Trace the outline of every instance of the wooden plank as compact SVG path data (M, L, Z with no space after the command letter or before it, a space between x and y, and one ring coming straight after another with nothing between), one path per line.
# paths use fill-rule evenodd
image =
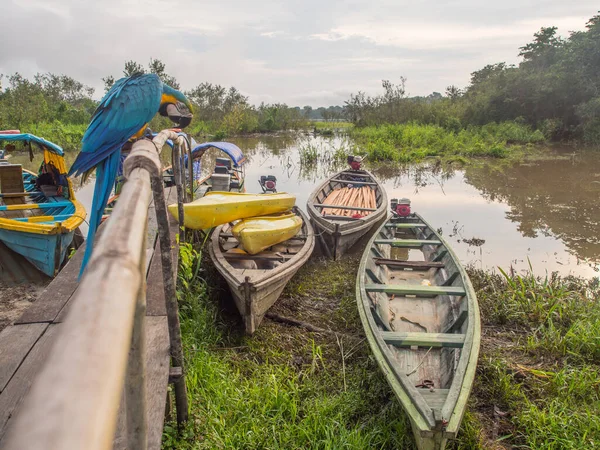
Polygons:
M396 346L409 347L415 346L420 347L445 347L462 348L464 343L465 338L465 334L443 333L432 333L410 332L392 332L382 331L381 335L385 343Z
M167 312L166 307L163 276L162 269L162 264L160 252L160 243L156 241L156 246L153 258L148 272L146 293L147 309L146 316L166 316Z
M0 394L4 389L12 377L28 354L31 349L46 329L49 324L32 324L13 326L9 326L0 332Z
M461 328L464 323L468 317L468 311L463 309L455 321L447 328L444 331L444 333L451 333Z
M403 261L391 259L381 258L372 258L376 265L384 265L392 267L405 268L421 269L440 268L444 268L444 263L440 262L416 261Z
M411 285L406 284L402 285L387 284L369 284L364 286L367 292L382 292L390 294L401 295L432 296L440 295L459 296L463 296L467 294L464 288L455 286L433 286Z
M167 395L169 375L169 337L167 320L166 316L160 317L147 317L146 328L146 403L148 411L148 449L160 450L161 446L165 409L165 400ZM117 429L113 443L113 450L127 449L127 440L124 417L124 405L121 404Z
M429 227L426 224L422 223L410 223L404 222L402 223L389 223L384 226L387 228L410 229L415 228L425 228Z
M455 272L451 274L442 285L445 286L449 286L458 278L459 274L459 272Z
M442 245L442 242L438 240L429 240L407 239L376 239L373 244L387 245L391 245L392 247L409 248L420 248L426 245L433 245L437 246Z
M354 221L359 220L362 218L358 218L347 216L327 215L323 215L322 217L326 219L332 220L347 221Z
M44 334L40 337L6 387L0 395L0 447L3 447L5 434L11 422L10 419L21 404L25 396L28 392L33 382L47 358L51 347L55 340L60 325L46 325L47 328Z
M344 184L356 184L372 186L377 186L377 183L369 182L355 181L349 180L335 179L331 179L330 181L331 183L336 182Z
M436 409L440 410L443 406L448 395L449 389L432 389L434 390L426 389L418 389L418 391L432 409Z
M352 206L335 205L329 204L325 204L313 203L313 206L316 207L324 208L337 209L354 210L361 211L375 211L378 209L374 208L368 208Z
M36 323L51 323L55 320L78 286L78 277L85 250L86 244L84 243L71 258L57 276L39 296L36 302L32 304L15 323L17 324Z

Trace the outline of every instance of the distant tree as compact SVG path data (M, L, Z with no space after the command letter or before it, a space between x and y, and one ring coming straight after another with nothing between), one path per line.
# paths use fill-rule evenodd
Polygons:
M303 107L303 114L306 119L310 118L312 113L313 109L312 107L307 105Z
M144 67L140 64L132 60L125 62L124 70L123 71L124 77L129 77L137 73L146 73Z
M172 76L168 75L165 71L165 64L160 60L151 58L150 60L149 67L150 73L153 73L159 76L162 81L175 89L179 90L180 86L177 80Z
M138 73L152 73L158 75L161 80L165 83L176 89L180 89L180 86L175 77L168 75L165 70L165 64L160 60L151 58L148 67L148 72L142 64L132 60L126 61L124 65L123 76L128 77ZM101 79L104 83L106 92L114 85L115 79L111 74Z
M447 97L454 101L461 97L463 93L461 89L454 85L449 85L446 89L445 93Z
M101 79L104 83L105 87L105 92L108 92L113 85L114 85L115 81L114 77L111 75L108 76Z

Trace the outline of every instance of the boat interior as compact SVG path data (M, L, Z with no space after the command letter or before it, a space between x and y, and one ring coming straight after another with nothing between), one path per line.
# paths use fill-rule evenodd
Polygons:
M70 192L68 182L65 176L61 174L51 162L43 162L37 175L22 168L21 164L0 163L0 218L12 219L32 222L30 218L39 216L43 217L64 215L66 211L74 208L71 202L66 200Z
M382 205L382 194L377 184L368 172L361 170L348 170L339 173L336 177L330 179L328 183L317 193L313 206L323 213L324 218L337 222L344 223L358 220L362 217L353 217L353 215L339 215L342 210L348 210L354 213L361 213L365 218L369 214L377 210ZM357 207L353 204L354 207L344 206L336 206L333 209L324 203L328 197L334 190L344 188L350 186L367 186L375 191L375 207Z
M456 264L434 232L430 229L416 216L405 219L391 219L377 235L371 248L364 276L365 289L370 302L372 317L387 348L386 357L398 373L405 374L411 384L418 389L429 406L434 410L441 409L445 402L459 361L468 325L468 303L464 285Z
M301 215L296 207L292 210L303 219L303 224L296 236L281 243L272 246L259 253L252 255L247 254L240 246L239 242L233 235L231 229L233 224L225 224L220 228L219 241L219 249L226 262L234 269L238 271L237 275L241 278L248 276L257 276L269 270L272 270L284 264L300 252L305 244L308 231L305 217Z

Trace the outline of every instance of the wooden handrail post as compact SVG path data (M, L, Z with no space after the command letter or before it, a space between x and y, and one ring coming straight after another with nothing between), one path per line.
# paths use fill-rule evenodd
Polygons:
M156 216L158 227L158 235L160 246L164 288L170 341L171 358L173 367L182 367L183 375L174 383L177 421L180 426L187 421L189 411L185 378L183 351L175 283L173 265L178 263L172 260L170 232L162 176L152 177L152 184Z
M185 242L186 240L184 224L184 209L183 204L185 200L182 183L182 177L183 173L182 166L182 157L179 144L174 142L172 154L172 165L177 192L178 209L179 235L180 242Z

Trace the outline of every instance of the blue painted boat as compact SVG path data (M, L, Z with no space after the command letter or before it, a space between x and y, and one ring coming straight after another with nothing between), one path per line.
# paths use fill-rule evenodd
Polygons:
M20 165L4 163L0 165L0 239L7 247L23 256L42 272L51 277L57 274L66 256L67 249L72 243L75 231L87 216L84 207L76 200L71 182L68 177L62 148L51 142L30 134L18 133L4 133L0 131L0 142L22 142L29 145L30 153L37 149L43 152L43 161L37 174L23 169ZM14 183L15 174L21 174L22 184Z

